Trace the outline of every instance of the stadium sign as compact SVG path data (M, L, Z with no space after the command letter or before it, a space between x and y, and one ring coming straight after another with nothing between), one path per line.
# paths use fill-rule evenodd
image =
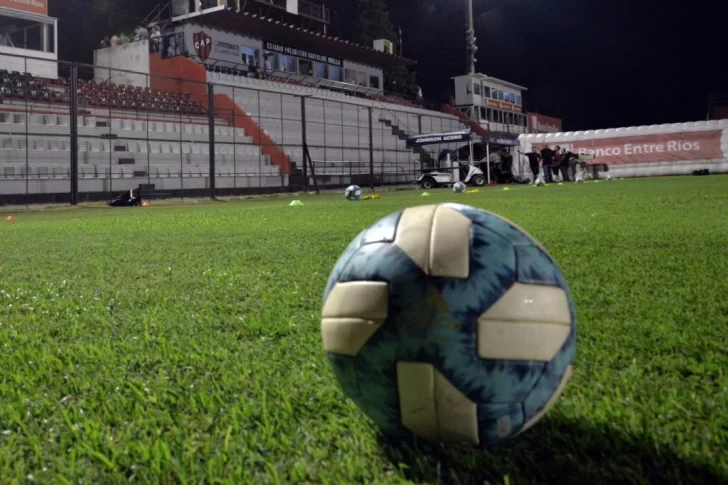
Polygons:
M0 7L3 7L48 16L48 5L47 0L0 0Z
M407 139L407 147L410 148L418 146L447 143L466 142L471 140L472 136L471 132L467 131L460 131L456 132L452 132L444 133L413 136Z
M686 131L682 132L599 138L559 142L551 139L548 143L537 141L532 144L534 149L539 150L546 146L553 147L557 145L580 155L587 155L597 163L620 164L632 164L666 162L684 162L714 160L722 159L728 156L724 151L721 144L723 130L707 130L703 131Z
M336 66L343 67L343 62L341 59L332 57L287 46L272 42L266 41L264 44L267 51L283 54L318 62L325 63Z

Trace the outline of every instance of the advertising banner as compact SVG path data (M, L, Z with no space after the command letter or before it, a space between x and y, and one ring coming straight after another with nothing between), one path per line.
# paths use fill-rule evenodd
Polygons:
M343 61L340 59L300 49L282 45L277 43L267 41L264 42L265 50L272 52L288 55L313 61L325 63L339 67L343 66Z
M619 164L632 164L662 162L673 162L721 159L726 156L721 148L721 142L722 130L669 133L605 138L597 138L585 140L544 143L539 141L533 144L534 149L540 150L546 146L553 148L557 145L578 154L589 154L594 156L594 163Z
M2 7L29 12L46 16L48 15L48 0L0 0L0 7Z
M471 132L467 131L461 131L455 132L444 133L413 136L407 139L407 147L410 148L417 146L468 141L472 138Z
M554 117L547 116L532 112L527 113L529 133L557 133L563 131L563 127L562 120Z

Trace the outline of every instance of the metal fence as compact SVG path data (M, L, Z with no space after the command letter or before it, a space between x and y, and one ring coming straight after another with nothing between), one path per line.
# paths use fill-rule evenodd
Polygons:
M42 67L34 59L9 57L0 70L0 204L71 203L107 200L117 194L142 187L152 197L208 197L302 191L311 188L337 188L352 184L374 187L412 184L424 164L430 163L437 153L407 149L405 140L409 135L463 128L459 121L442 113L395 107L380 102L310 87L249 78L225 72L205 72L206 82L77 64L43 60Z

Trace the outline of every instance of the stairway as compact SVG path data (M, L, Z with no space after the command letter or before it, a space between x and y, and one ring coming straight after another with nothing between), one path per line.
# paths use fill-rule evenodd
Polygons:
M419 155L422 166L422 168L431 168L435 167L435 160L430 153L420 146L413 147L413 152ZM401 140L406 141L411 135L409 134L387 119L380 119L379 122L390 128L391 128L392 134Z

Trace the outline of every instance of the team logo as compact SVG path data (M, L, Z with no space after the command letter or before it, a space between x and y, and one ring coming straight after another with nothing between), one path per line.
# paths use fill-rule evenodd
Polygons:
M204 31L200 31L193 36L195 51L203 63L209 58L212 48L212 41L211 37L207 35Z

